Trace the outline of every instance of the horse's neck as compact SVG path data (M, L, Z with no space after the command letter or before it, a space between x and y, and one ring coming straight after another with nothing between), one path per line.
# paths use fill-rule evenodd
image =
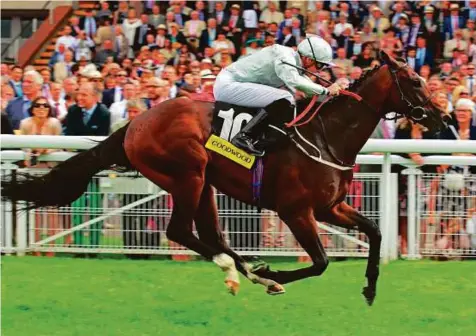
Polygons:
M369 138L375 129L384 113L383 105L388 96L392 81L386 66L381 68L363 82L357 92L363 99L367 103L354 101L350 102L350 98L341 100L341 102L336 102L329 113L323 114L322 118L325 129L325 136L330 149L335 157L348 164L354 163L357 155ZM372 107L367 106L366 103Z

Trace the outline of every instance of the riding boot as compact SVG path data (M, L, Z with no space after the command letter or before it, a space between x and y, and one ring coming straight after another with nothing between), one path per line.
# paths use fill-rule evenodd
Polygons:
M249 153L256 156L264 156L264 151L257 150L254 146L254 142L253 138L258 134L257 130L263 123L267 119L268 115L267 111L263 109L253 118L247 123L240 133L239 133L232 139L231 143L239 148L244 150Z
M264 124L266 125L265 121L270 113L286 113L287 109L291 114L295 107L286 99L281 99L272 103L267 106L262 110L252 119L245 126L240 133L239 133L232 139L231 143L236 146L255 156L264 156L264 151L261 151L255 148L254 143L257 136L262 133Z

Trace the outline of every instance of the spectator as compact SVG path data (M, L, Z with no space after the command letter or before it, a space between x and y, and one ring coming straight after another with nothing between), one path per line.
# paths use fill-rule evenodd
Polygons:
M8 82L14 91L15 97L19 97L20 99L23 95L22 82L23 73L23 69L20 67L16 65L12 67L10 74L10 78Z
M6 113L14 130L19 129L21 120L29 117L28 111L31 106L31 104L41 93L41 88L43 84L43 78L38 72L34 71L27 71L24 76L22 84L23 97L18 97L9 102L6 108Z
M291 33L291 28L286 26L283 28L282 37L277 40L277 43L288 47L296 47L297 45L296 39Z
M47 97L40 96L32 101L31 106L28 110L29 116L20 122L20 134L25 135L60 135L62 131L60 121L53 116L53 110L49 103ZM28 167L38 165L36 158L38 155L47 154L56 150L46 149L27 149L27 158L24 163Z
M128 13L129 9L127 1L122 1L119 1L118 10L114 12L113 19L113 24L116 25L122 25L124 21L128 16Z
M174 23L173 23L169 25L170 32L168 36L168 39L173 43L180 43L180 45L186 45L187 43L186 39L182 32L179 31L179 27L178 24Z
M147 34L153 34L155 37L155 28L148 22L149 18L147 14L142 14L141 17L140 25L137 26L135 31L134 38L133 48L134 52L135 52L139 51L142 46L146 45L146 38Z
M86 9L86 14L81 20L80 26L81 28L89 38L94 39L95 36L97 31L97 24L95 19L93 16L94 12L90 9Z
M339 48L336 53L337 57L333 61L335 64L343 70L345 74L349 74L353 66L353 61L350 59L346 58L346 50L343 48Z
M199 13L196 11L192 11L191 14L191 20L187 21L185 24L183 31L184 36L187 38L188 43L196 48L197 48L199 43L198 42L200 37L202 33L206 28L205 22L200 20L199 17Z
M446 40L444 44L444 50L443 55L444 57L449 59L453 57L453 52L455 49L458 50L467 50L468 46L467 42L462 39L463 37L462 31L458 29L454 33L454 38L450 40Z
M165 25L165 16L161 14L160 13L160 7L157 5L153 5L152 10L152 12L149 16L149 20L150 24L154 27L158 27L160 25Z
M292 34L296 40L296 43L299 44L306 36L306 34L302 28L302 23L299 19L295 18L293 18L291 24L291 28Z
M9 102L15 98L14 91L12 87L10 85L2 83L1 90L1 97L0 95L1 100L0 109L1 109L1 113L4 114Z
M64 98L61 97L62 91L62 85L59 83L52 83L51 86L51 98L49 101L49 103L51 107L51 114L52 116L60 121L64 120L67 114L68 107L66 106L66 102Z
M101 9L97 12L96 17L99 20L106 18L112 19L112 13L109 7L109 3L106 1L101 1L100 5L101 7Z
M122 101L124 99L123 92L123 86L127 81L127 73L123 70L119 70L115 76L114 75L115 80L114 84L116 85L112 88L109 88L103 92L102 103L109 108L113 103Z
M147 105L150 108L154 107L158 105L162 102L164 101L161 97L159 88L163 87L163 85L162 80L153 77L148 80L147 85L147 90L148 94Z
M103 17L99 22L100 27L98 29L95 36L94 41L96 45L101 45L107 40L113 41L114 37L114 31L111 26L111 19L107 17Z
M69 108L66 118L66 126L65 135L81 135L106 136L109 134L110 124L110 112L105 106L99 103L99 95L102 93L91 83L83 83L79 88L77 95L77 105L74 105Z
M450 5L450 15L445 17L444 19L444 23L443 32L447 40L454 38L454 34L463 27L464 23L464 19L461 15L460 17L459 5L455 3L454 3Z
M269 1L268 3L268 7L262 12L260 16L260 20L269 24L273 22L276 23L281 23L284 19L284 17L282 13L277 10L277 6L276 5L273 1Z
M222 55L224 51L228 54L230 54L234 55L235 53L235 49L234 45L231 41L227 39L224 32L220 32L219 31L217 40L216 40L212 43L212 47L215 51L215 54L214 59L216 63L220 63L221 61Z
M124 105L125 109L125 113L124 113L126 117L116 121L116 122L112 124L111 131L112 132L114 132L123 127L137 116L146 111L146 107L142 100L138 99L134 99L127 101L128 102Z
M119 101L112 103L110 108L111 118L111 126L122 120L127 119L127 110L126 106L136 95L136 91L134 83L132 81L128 81L123 85L123 89L122 91L123 95L123 99ZM111 130L114 132L114 129Z
M353 66L350 72L350 84L352 84L358 80L359 80L362 75L363 72L361 68L357 66Z
M102 47L102 50L97 53L95 59L95 63L101 66L110 61L111 59L115 61L117 59L117 55L114 51L113 49L113 45L111 40L105 40Z
M420 36L426 37L426 30L425 26L421 23L421 19L419 15L417 14L412 14L411 17L411 24L410 29L408 35L408 39L404 42L405 46L409 46L414 47L416 46L417 37Z
M211 17L208 21L207 28L203 30L200 36L199 46L199 50L203 53L206 47L211 47L212 43L216 40L217 36L217 23L216 19L212 18Z
M52 98L51 97L50 87L51 77L51 72L49 68L42 68L44 69L40 70L40 73L43 79L43 81L42 90L41 88L42 93L41 94L48 99Z
M371 10L371 16L368 20L368 22L373 33L375 33L378 37L382 37L386 29L389 28L390 24L389 20L385 17L384 18L382 10L377 6L375 4Z
M63 29L63 35L57 39L56 44L55 50L59 52L59 46L62 44L65 48L66 49L70 49L74 50L74 47L76 39L72 36L71 35L72 31L71 27L67 25Z
M136 13L136 12L133 8L128 11L128 18L123 21L122 26L124 34L129 44L128 58L129 57L133 57L133 48L135 39L136 29L143 23L137 18Z
M215 10L212 16L215 19L218 26L221 27L227 18L227 15L224 10L224 6L222 2L216 2L215 5Z
M72 31L71 35L74 37L76 37L79 33L81 30L80 24L80 20L78 16L73 15L69 20L71 29Z
M96 47L95 46L95 42L84 32L86 31L79 31L74 45L75 53L75 61L79 61L83 56L86 61L90 61L92 57L91 47L92 48Z
M124 60L128 55L129 43L126 36L124 34L121 26L117 24L114 28L114 35L113 44L114 48L113 49L117 56L118 60Z
M354 62L354 65L364 69L370 66L370 65L374 59L371 55L372 48L370 44L364 44L362 53L357 56Z

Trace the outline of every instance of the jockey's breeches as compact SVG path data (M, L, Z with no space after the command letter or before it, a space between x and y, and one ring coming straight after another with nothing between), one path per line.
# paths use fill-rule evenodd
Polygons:
M214 92L215 100L225 102L231 104L257 108L266 106L280 99L286 99L293 105L295 104L295 100L293 96L289 91L261 84L242 82L238 82L233 79L233 75L228 70L222 70L217 77L214 86Z

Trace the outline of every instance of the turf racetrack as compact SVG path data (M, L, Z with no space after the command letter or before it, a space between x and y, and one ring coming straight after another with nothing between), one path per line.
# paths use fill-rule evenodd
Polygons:
M382 267L378 296L373 307L367 307L360 293L364 283L365 261L332 262L322 278L313 278L286 285L286 295L273 297L266 295L263 287L243 281L239 296L233 297L226 292L223 282L224 274L213 263L193 262L72 259L68 258L4 257L2 263L2 336L26 335L130 336L143 335L207 335L280 336L389 335L402 336L425 335L476 335L476 263L471 261L459 262L398 261ZM293 269L298 263L271 263L273 268Z

